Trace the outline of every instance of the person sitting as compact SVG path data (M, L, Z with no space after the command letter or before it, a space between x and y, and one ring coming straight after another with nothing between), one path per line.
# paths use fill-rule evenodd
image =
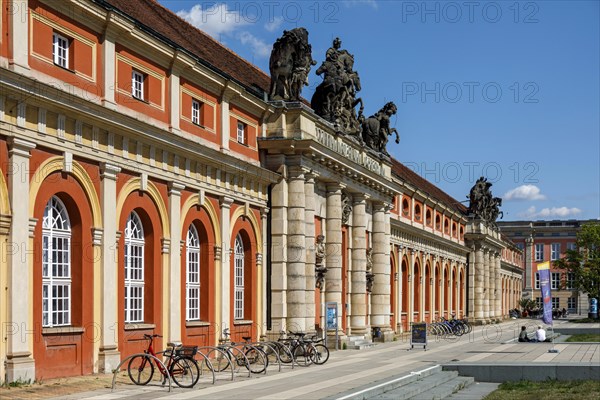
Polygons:
M538 328L535 333L535 339L534 339L531 341L538 342L542 342L546 341L546 333L542 326L538 326Z
M529 342L532 340L530 339L529 338L526 330L526 326L522 326L521 331L519 335L518 341L521 342Z

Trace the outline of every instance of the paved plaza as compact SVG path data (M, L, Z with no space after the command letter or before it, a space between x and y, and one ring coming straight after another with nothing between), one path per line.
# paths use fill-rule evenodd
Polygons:
M430 340L426 352L421 348L410 349L408 339L401 338L393 342L379 344L372 348L359 351L351 350L332 352L329 360L324 366L297 367L293 369L285 365L279 373L277 366L270 366L267 374L250 376L239 372L232 382L226 373L218 373L216 385L212 385L203 376L195 389L182 389L175 386L170 394L166 387L157 386L137 387L132 385L125 379L119 379L114 392L107 388L87 392L86 380L81 381L80 392L69 395L58 394L52 398L105 400L116 399L189 399L196 398L229 399L315 399L344 397L370 386L429 368L436 365L459 364L481 366L480 369L495 365L499 366L538 365L537 371L549 370L557 365L600 365L600 344L566 343L517 343L515 339L521 326L526 324L532 330L538 323L534 320L511 320L501 324L475 327L471 334L458 338ZM600 325L575 324L564 321L555 321L555 329L574 328L593 328L598 332ZM18 391L12 391L7 398L18 398ZM55 388L50 387L43 397L50 395ZM547 351L553 347L559 352L553 353Z

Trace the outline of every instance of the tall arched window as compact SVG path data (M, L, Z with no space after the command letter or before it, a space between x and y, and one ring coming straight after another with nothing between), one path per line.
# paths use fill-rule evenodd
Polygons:
M186 252L186 306L186 320L200 320L200 243L198 233L194 225L190 225L187 235Z
M141 221L137 213L132 211L127 220L125 230L125 251L124 249L125 260L125 323L143 322L144 318L144 234Z
M235 296L234 319L238 320L244 318L244 249L241 236L238 234L235 240L234 249L234 267Z
M44 211L42 231L42 323L44 327L71 325L71 226L66 208L62 201L54 195L48 202Z

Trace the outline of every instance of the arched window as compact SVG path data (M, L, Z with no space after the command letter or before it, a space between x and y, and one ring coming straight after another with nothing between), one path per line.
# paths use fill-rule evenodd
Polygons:
M235 240L234 249L234 271L235 293L234 319L238 320L244 318L244 249L241 235L238 234Z
M186 247L186 306L186 318L188 321L193 320L200 320L200 243L198 233L193 224L188 228Z
M127 220L125 230L125 251L124 249L125 260L125 323L143 322L144 318L144 234L141 221L137 213L132 211Z
M54 195L48 202L44 211L42 230L42 323L44 327L71 325L71 226L66 208L62 201Z

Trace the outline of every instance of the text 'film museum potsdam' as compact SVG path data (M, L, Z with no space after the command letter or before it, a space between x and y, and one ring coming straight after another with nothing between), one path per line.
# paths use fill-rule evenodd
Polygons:
M328 336L331 345L338 327L338 346L360 339L389 341L415 323L455 315L479 324L505 319L521 297L523 268L522 251L500 234L496 224L501 200L491 195L489 182L481 177L470 192L468 208L388 155L388 136L397 134L389 121L397 111L395 103L363 105L354 58L337 38L325 54L313 54L305 28L285 30L273 46L268 75L152 0L0 0L0 327L0 380L43 379L111 371L123 359L144 349L143 334L160 334L158 349L171 340L201 346L217 344L225 327L231 330L233 340L278 336L281 330L315 332ZM309 78L319 83L310 102L299 94ZM326 305L338 313L326 323Z

